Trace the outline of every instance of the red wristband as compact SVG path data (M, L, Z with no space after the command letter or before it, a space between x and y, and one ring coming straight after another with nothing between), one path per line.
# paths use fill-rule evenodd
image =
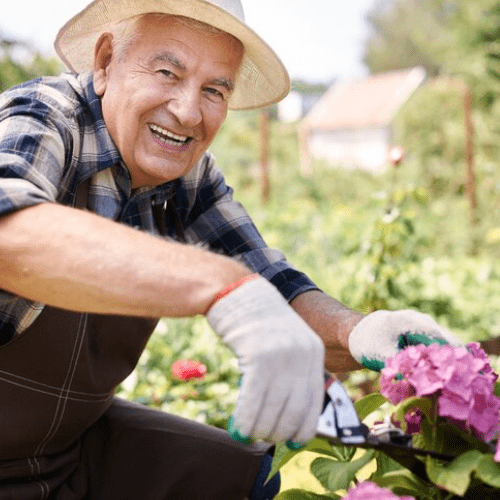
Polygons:
M256 279L260 277L259 273L255 273L246 276L228 285L224 288L216 295L212 303L213 304L227 295L236 288L245 283Z

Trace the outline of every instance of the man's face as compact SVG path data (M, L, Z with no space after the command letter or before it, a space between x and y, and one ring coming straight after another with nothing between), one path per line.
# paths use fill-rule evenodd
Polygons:
M173 17L161 18L148 16L140 22L138 36L127 49L123 57L119 58L111 51L111 35L103 35L97 44L94 72L94 83L97 94L102 97L103 116L108 130L130 172L133 188L158 185L186 174L199 160L215 137L227 114L227 102L244 52L240 42L226 34L209 34L182 24Z

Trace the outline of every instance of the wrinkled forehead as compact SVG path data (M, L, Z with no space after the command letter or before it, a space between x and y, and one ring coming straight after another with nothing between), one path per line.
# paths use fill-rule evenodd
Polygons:
M122 59L131 54L140 54L149 62L162 60L169 63L177 69L185 71L190 60L197 60L199 55L204 60L227 73L234 81L236 77L242 61L244 53L244 46L236 37L198 21L183 17L168 15L145 15L138 19L133 29L126 37L125 46L120 48L121 44L119 37L115 48L115 56Z

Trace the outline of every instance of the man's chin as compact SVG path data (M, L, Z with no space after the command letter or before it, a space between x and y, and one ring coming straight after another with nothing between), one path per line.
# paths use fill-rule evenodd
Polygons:
M135 173L131 172L133 188L146 187L151 187L161 185L179 178L187 174L192 168L191 166L181 165L166 165L164 163L161 165L149 166L140 170L139 172Z

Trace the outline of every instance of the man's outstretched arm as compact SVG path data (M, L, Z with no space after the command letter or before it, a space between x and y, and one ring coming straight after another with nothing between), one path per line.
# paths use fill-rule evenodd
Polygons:
M88 212L52 203L42 203L10 214L0 219L0 288L20 296L54 306L71 310L100 313L156 317L168 316L179 317L205 313L218 292L227 285L252 272L248 268L229 258L209 252L194 246L184 245L153 236Z
M443 344L458 345L462 344L454 335L439 325L432 317L414 310L376 311L365 316L346 307L327 295L319 291L308 291L296 297L291 304L296 311L321 338L325 346L325 364L327 369L335 373L347 372L363 367L378 371L384 367L387 359L409 345L424 344Z

